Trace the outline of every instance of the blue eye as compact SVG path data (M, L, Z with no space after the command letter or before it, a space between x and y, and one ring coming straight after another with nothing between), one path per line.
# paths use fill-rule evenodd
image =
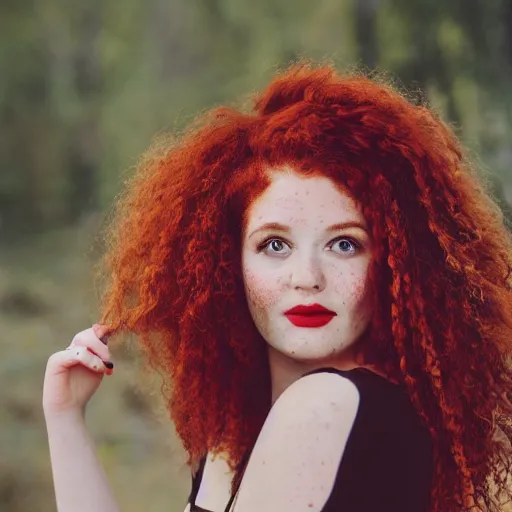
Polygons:
M351 238L344 236L340 236L329 242L328 246L331 251L335 245L339 243L339 250L333 252L344 254L353 254L357 253L362 249L362 245ZM290 244L279 238L273 237L267 239L260 244L257 249L258 252L264 252L268 254L282 255L288 252L284 250L286 247L291 250Z
M258 247L258 252L264 251L273 254L284 254L281 252L284 245L289 247L287 243L282 240L282 239L273 237L275 238L270 238L261 243ZM270 252L269 249L273 249Z
M362 248L361 244L360 244L351 238L350 237L342 236L344 237L339 237L330 242L329 247L331 248L336 244L342 242L343 246L340 243L340 247L348 247L350 250L350 245L354 248L352 252L352 254L359 252ZM343 248L340 252L345 254L349 252L348 250L343 250Z

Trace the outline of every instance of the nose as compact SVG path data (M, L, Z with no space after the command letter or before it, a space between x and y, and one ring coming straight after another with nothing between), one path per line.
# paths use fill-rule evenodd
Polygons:
M320 291L324 289L326 285L326 281L325 274L322 267L322 263L319 257L314 255L308 255L298 259L294 262L290 278L290 286L297 290L313 290Z

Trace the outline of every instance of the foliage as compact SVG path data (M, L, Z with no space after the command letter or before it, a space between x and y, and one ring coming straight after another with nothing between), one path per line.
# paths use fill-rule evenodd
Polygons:
M332 58L341 68L362 65L386 69L407 87L420 88L434 105L440 108L490 169L508 186L512 179L508 170L512 160L511 128L512 96L507 87L512 77L512 4L509 0L432 2L428 0L365 0L282 1L199 0L195 2L156 0L144 3L126 0L122 9L112 0L81 3L52 0L37 4L23 0L2 3L0 12L4 28L0 33L0 124L0 234L15 236L75 223L84 215L110 204L119 187L120 178L157 132L178 129L196 112L261 87L275 71L299 57Z

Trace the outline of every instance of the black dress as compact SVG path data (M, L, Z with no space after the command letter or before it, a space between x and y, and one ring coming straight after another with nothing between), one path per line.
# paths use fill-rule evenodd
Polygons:
M309 372L304 375L322 372L335 373L351 380L357 386L360 396L359 407L338 470L335 482L322 512L426 512L428 508L433 468L433 445L429 432L422 424L404 389L369 370L362 368L343 371L327 367ZM204 458L193 480L192 489L189 499L192 512L201 512L206 510L195 505L206 458ZM233 499L233 495L224 511L228 512Z

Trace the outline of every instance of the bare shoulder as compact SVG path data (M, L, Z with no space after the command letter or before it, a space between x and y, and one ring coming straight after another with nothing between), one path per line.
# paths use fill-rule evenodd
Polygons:
M318 409L328 409L334 411L340 410L335 405L342 405L345 407L354 401L356 408L359 402L359 391L353 382L348 379L337 374L323 372L305 376L298 380L287 389L279 398L274 405L272 411L282 411L293 406L298 402L309 405L308 409L304 410L305 413L310 412L314 412Z
M238 512L293 510L299 512L303 510L308 512L321 511L330 494L343 453L356 417L360 399L357 387L349 380L337 374L317 373L299 379L284 392L274 404L261 431L253 451L244 476L234 510Z

